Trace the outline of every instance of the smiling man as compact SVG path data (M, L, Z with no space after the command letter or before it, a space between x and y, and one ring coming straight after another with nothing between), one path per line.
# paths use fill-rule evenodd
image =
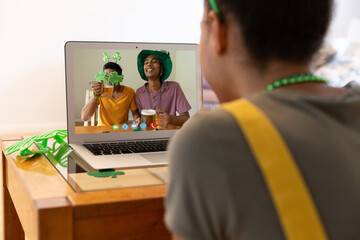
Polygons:
M150 50L143 50L138 54L137 63L139 74L143 80L148 81L136 91L136 101L140 114L143 109L151 109L156 110L158 121L158 129L167 129L169 125L182 126L186 120L190 118L189 111L191 107L186 98L180 86L177 82L171 81L163 82L170 76L172 69L172 62L169 53L164 51Z

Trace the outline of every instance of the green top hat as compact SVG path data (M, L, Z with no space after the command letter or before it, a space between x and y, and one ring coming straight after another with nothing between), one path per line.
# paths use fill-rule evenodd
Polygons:
M142 50L138 55L137 60L137 64L138 70L140 75L143 80L148 81L148 79L145 74L144 69L144 62L147 56L152 55L156 56L162 63L163 65L163 72L160 78L161 83L162 83L168 78L171 73L172 69L172 62L170 57L170 53L162 50Z

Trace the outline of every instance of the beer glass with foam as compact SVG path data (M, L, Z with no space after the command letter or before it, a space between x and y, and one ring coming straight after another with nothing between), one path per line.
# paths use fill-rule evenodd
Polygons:
M151 131L156 130L156 123L157 125L156 116L156 111L152 109L145 109L141 110L141 122L144 123L142 122L146 123L146 131Z
M102 85L102 92L101 97L109 99L111 99L113 94L114 86L110 81L108 82L107 83Z

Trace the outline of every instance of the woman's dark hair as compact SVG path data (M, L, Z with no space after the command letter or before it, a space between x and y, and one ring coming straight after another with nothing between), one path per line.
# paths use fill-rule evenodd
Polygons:
M107 62L103 67L103 71L105 71L107 69L112 69L118 73L118 75L122 75L122 69L119 64L118 64L114 62Z
M333 0L235 0L215 0L226 21L227 17L230 15L239 23L246 47L255 61L261 64L266 64L268 60L273 59L298 63L304 63L308 62L321 46L331 20L333 8ZM204 0L208 10L211 9L208 0Z

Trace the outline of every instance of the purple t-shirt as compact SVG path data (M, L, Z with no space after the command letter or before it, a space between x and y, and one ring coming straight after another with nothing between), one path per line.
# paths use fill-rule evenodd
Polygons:
M147 83L136 91L136 101L140 114L142 109L148 109L161 110L165 111L168 115L176 115L176 112L181 113L188 112L191 108L191 107L186 98L180 86L177 82L170 81L168 82L164 82L161 87L161 102L159 102L160 98L160 89L154 93L150 91L148 94ZM150 97L150 103L149 100L149 95Z

